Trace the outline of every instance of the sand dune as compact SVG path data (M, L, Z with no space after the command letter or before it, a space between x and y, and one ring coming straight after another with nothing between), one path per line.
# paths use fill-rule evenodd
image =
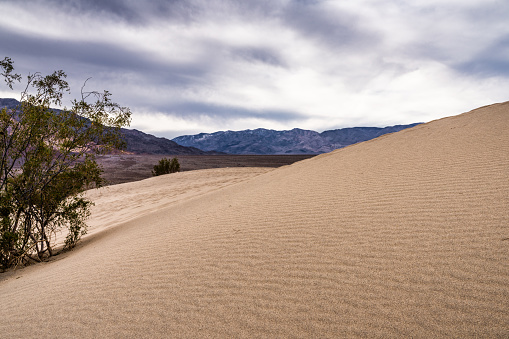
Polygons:
M76 250L55 261L27 268L0 277L0 336L11 338L40 337L375 337L509 337L509 102L481 108L458 116L442 119L271 171L255 170L252 179L244 172L238 183L192 188L193 180L180 187L168 175L96 192L98 208L91 219L96 234ZM180 194L163 197L159 185ZM191 173L196 181L208 175L214 172ZM113 201L120 197L125 201L125 210ZM154 195L146 194L148 185L154 186ZM132 193L140 191L139 199Z
M96 203L91 209L93 216L87 223L88 227L87 237L92 235L117 226L125 222L182 202L243 181L272 170L272 168L238 168L225 168L184 172L143 180L142 184L135 182L111 186L87 192L87 197Z

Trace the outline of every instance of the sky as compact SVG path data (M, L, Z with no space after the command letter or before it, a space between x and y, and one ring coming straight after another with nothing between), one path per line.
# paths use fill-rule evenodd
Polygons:
M25 75L37 72L48 74L61 69L67 73L72 93L65 99L79 98L81 87L87 79L85 90L111 91L113 100L133 111L131 128L167 138L203 132L264 128L280 130L299 128L318 131L357 126L384 126L428 121L465 112L481 106L509 100L509 0L245 0L0 0L0 60L7 56L14 61L15 72ZM12 91L0 84L0 97L17 99L24 86L19 85Z

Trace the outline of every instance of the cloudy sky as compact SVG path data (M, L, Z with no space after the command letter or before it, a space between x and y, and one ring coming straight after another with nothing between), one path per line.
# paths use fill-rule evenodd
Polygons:
M80 87L88 77L87 90L110 90L115 101L131 108L133 115L131 127L160 136L170 137L221 130L238 130L262 127L281 130L296 128L322 130L358 126L380 126L427 121L464 112L485 105L509 100L509 0L497 0L178 0L0 0L0 59L6 56L12 57L17 72L24 75L38 71L47 74L60 68L67 73L73 97L79 96ZM19 98L20 86L14 92L1 85L0 96Z

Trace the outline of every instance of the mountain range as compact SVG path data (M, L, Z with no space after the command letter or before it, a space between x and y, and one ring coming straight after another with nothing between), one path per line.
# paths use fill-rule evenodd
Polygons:
M121 128L122 135L127 145L126 150L128 153L139 154L160 154L183 155L195 155L216 154L219 152L208 152L192 147L187 147L180 145L173 141L165 138L162 138L133 129L129 129ZM4 99L0 98L0 108L14 109L18 107L19 101L10 98Z
M135 129L122 129L122 134L127 144L126 152L137 154L166 154L177 155L232 154L313 154L326 153L346 146L378 137L384 134L396 132L419 124L415 124L391 126L382 128L374 127L358 127L330 130L320 133L311 130L295 129L283 131L279 131L260 128L252 130L234 131L223 131L180 136L170 140L166 138L154 136ZM0 99L0 108L14 109L20 104L16 99Z
M291 130L279 131L260 128L252 130L234 131L224 131L181 136L171 139L182 146L195 147L205 151L215 151L233 154L313 154L326 153L346 146L378 137L385 134L395 132L418 125L418 123L406 125L398 125L381 128L375 127L358 127L329 130L321 133L314 131L295 128Z
M166 138L160 137L145 133L135 129L126 129L122 128L122 135L127 144L126 149L127 152L137 154L162 154L169 155L167 154L176 155L205 155L222 154L221 152L213 151L206 151L193 147L182 146L175 142Z

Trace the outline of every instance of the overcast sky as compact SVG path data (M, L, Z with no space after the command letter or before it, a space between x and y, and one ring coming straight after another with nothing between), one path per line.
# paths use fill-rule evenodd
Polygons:
M296 128L322 130L358 126L380 126L427 121L468 111L483 105L509 100L509 0L236 0L0 0L0 59L7 55L13 59L16 71L24 75L38 71L47 74L60 68L67 73L73 97L79 96L80 87L88 77L87 90L110 90L115 101L132 109L133 116L131 127L160 136L168 137L214 131L252 129L260 127L282 130ZM0 96L19 98L20 86L14 92L1 85Z

